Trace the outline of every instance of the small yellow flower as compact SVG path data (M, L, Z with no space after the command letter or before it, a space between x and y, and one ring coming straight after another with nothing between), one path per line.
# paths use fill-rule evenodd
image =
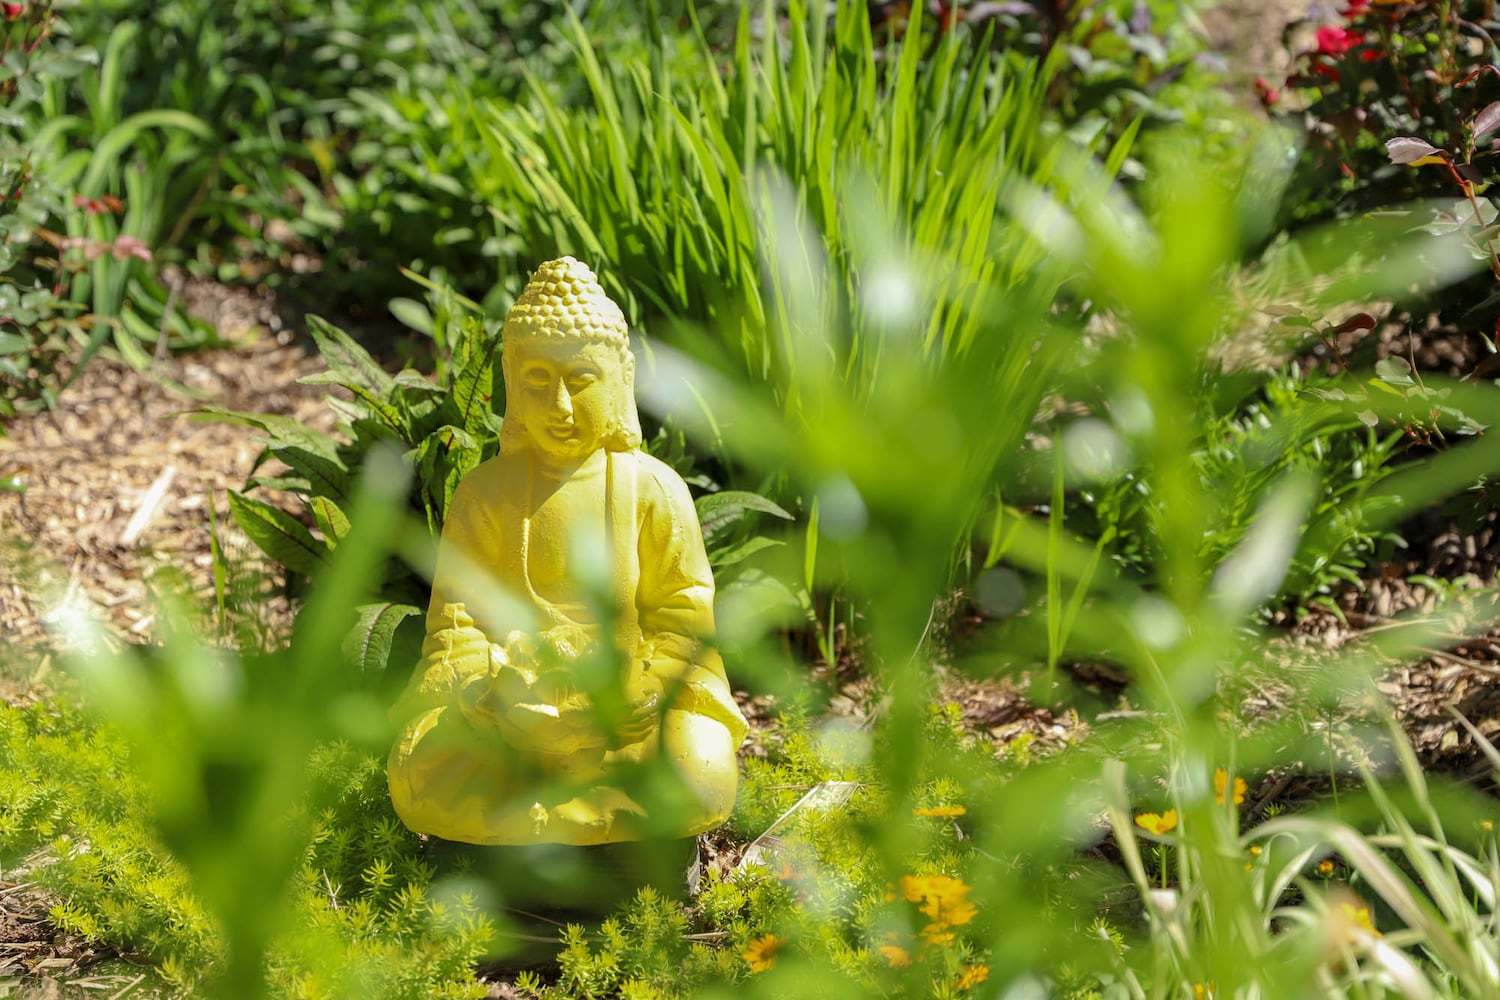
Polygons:
M987 980L989 972L988 966L981 964L967 966L955 982L955 988L960 991L965 991Z
M742 955L753 973L757 973L767 971L775 966L778 953L784 942L776 934L767 934L750 941Z
M1228 787L1228 772L1221 768L1215 770L1214 779L1215 796L1218 804L1223 805L1225 801L1225 794ZM1248 786L1243 778L1236 776L1234 780L1233 793L1233 803L1237 805L1244 803Z
M968 809L961 805L942 805L932 807L913 809L913 814L919 817L954 818L966 815Z
M905 948L892 944L879 946L878 950L891 968L899 969L909 967L911 959L909 953Z
M1334 873L1335 865L1331 859L1325 859L1317 865L1317 871L1320 876L1326 877L1330 876Z
M952 945L957 937L947 924L941 923L930 923L920 931L923 952L932 947L941 947Z
M908 901L919 903L919 909L935 926L956 926L969 923L977 914L977 908L966 899L972 888L960 879L941 875L923 876L902 876L901 883L903 894Z
M1248 848L1248 852L1251 857L1259 857L1263 852L1263 847L1260 845L1252 845Z
M1495 823L1490 820L1482 820L1479 825L1481 830L1487 832L1493 832L1495 829Z
M1136 825L1153 834L1162 835L1167 833L1176 828L1178 824L1178 818L1175 810L1168 810L1161 814L1151 813L1138 814L1135 818Z

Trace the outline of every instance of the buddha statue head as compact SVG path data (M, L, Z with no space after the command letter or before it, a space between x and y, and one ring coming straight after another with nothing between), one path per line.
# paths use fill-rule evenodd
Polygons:
M590 268L570 256L541 264L508 314L502 330L502 369L506 395L506 405L500 440L502 454L531 448L544 457L558 461L581 460L600 448L618 452L639 448L641 434L634 396L634 358L630 350L624 317L618 306L607 297Z

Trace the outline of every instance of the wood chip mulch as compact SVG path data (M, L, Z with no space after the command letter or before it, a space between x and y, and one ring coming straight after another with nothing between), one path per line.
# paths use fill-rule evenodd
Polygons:
M82 599L101 613L106 631L122 641L147 642L155 636L156 614L151 592L153 577L168 571L186 580L207 605L213 601L210 506L216 514L220 541L238 579L260 579L263 592L251 601L268 634L284 628L291 610L276 584L276 568L265 564L228 515L226 489L242 489L261 450L259 431L194 415L192 409L209 406L286 415L327 431L334 420L321 387L298 385L297 379L324 367L287 333L242 336L234 349L202 352L158 361L149 372L138 372L116 361L97 359L52 410L11 424L0 439L0 479L15 477L25 490L0 494L0 642L44 657L59 637L48 634L61 604ZM21 698L33 678L12 676L0 665L0 697ZM5 657L12 666L27 657Z

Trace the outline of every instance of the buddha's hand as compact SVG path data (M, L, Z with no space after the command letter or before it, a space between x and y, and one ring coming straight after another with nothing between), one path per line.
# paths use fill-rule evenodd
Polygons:
M648 662L640 658L634 658L624 680L625 712L615 725L610 741L610 749L616 749L646 740L656 732L660 724L665 690L661 680L650 672Z
M561 625L544 631L539 637L542 656L551 658L555 663L568 664L581 659L593 652L595 644L594 636L586 629L575 625Z

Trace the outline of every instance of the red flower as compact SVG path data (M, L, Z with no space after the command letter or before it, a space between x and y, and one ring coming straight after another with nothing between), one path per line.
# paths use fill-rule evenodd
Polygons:
M1264 77L1257 77L1254 81L1254 90L1264 106L1269 107L1279 103L1280 98L1279 91L1271 87Z
M24 4L17 2L0 3L0 10L8 20L13 20L20 16L23 10Z
M1350 0L1349 7L1339 12L1346 18L1351 19L1362 15L1368 12L1370 5L1370 0Z
M1364 49L1359 54L1361 61L1368 63L1376 61L1381 57L1382 53L1375 49Z
M1316 35L1317 52L1322 55L1333 56L1340 55L1354 48L1363 42L1363 36L1358 32L1335 26L1325 26L1318 29Z

